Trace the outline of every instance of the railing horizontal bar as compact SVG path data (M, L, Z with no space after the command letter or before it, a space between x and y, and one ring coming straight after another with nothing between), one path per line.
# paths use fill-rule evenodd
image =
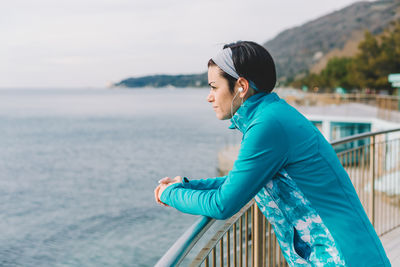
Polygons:
M331 142L332 147L333 146L350 142L369 137L393 132L400 131L400 128L394 128L396 129L385 130L383 131L371 132L359 134L348 137L335 141Z
M190 250L196 243L201 237L204 232L207 231L216 220L208 217L203 216L198 219L196 223L189 227L185 232L170 248L159 261L154 265L157 267L161 267L174 266L179 264Z

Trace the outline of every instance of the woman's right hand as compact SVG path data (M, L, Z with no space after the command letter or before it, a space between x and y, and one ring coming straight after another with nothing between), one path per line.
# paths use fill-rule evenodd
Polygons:
M181 183L182 181L182 177L178 176L177 176L174 178L166 177L160 180L159 183L159 184L154 191L155 195L155 198L156 202L164 206L169 206L162 202L161 202L160 198L164 190L169 186L175 183Z

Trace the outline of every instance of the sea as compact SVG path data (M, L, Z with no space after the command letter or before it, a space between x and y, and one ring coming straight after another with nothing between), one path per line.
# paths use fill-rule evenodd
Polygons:
M210 103L206 101L208 90L191 88L179 89L164 88L130 89L107 89L103 88L69 89L50 88L44 89L0 89L0 266L153 266L186 229L197 220L198 216L184 214L170 207L164 207L155 203L153 191L162 177L185 176L192 180L218 176L218 152L227 145L240 142L240 132L228 129L229 121L221 121L216 118Z

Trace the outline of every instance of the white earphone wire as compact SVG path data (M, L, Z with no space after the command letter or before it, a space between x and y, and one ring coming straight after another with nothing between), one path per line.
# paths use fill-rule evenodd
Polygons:
M237 92L232 100L231 105L231 116L232 120L235 125L236 128L238 128L234 119L233 118L233 103L238 94L243 91L243 89L241 86L239 89L238 87L238 92ZM241 105L239 106L243 105L243 97L241 100Z

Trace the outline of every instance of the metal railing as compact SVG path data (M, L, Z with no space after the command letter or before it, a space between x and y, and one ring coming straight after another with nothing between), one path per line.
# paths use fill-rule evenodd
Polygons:
M185 259L188 261L187 265L196 266L288 266L282 254L271 226L258 208L253 199L236 214L227 220L223 221L203 217L183 234L158 262L155 266L177 266ZM348 173L371 222L374 226L378 235L382 235L400 226L400 128L391 130L361 134L342 139L331 143L337 153L339 159ZM202 243L199 248L193 249L196 243L203 238ZM218 223L217 228L214 232L210 229ZM189 252L195 255L187 256ZM211 231L211 235L205 235Z
M400 226L400 129L395 129L391 130L383 131L372 133L366 133L353 136L336 141L331 143L337 152L339 159L349 175L365 210L378 235L382 235L399 226Z

